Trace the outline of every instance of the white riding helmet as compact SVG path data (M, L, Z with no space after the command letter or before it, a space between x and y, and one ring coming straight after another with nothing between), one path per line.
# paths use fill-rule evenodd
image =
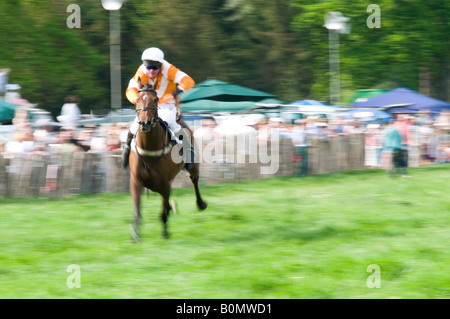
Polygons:
M160 63L163 63L164 59L164 53L160 49L155 47L151 47L151 48L146 49L143 53L141 58L145 65L146 63L146 61L156 61Z

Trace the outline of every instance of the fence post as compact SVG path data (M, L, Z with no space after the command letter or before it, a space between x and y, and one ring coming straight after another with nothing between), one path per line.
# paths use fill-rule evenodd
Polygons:
M4 156L0 156L0 198L6 198L7 196L8 178L9 174L8 176L7 170L6 168L9 163L9 159L5 158Z

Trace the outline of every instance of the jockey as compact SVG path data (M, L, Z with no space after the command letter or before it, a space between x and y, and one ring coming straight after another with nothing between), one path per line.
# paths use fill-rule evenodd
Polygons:
M126 91L126 96L131 103L136 104L136 100L138 95L138 79L140 78L142 85L147 83L154 84L157 79L157 86L156 91L159 99L158 110L159 117L167 123L172 137L171 143L174 145L182 143L175 135L180 131L181 127L176 121L177 114L178 110L175 104L175 98L177 94L193 87L195 83L193 79L185 73L175 67L164 59L164 54L159 48L151 47L144 51L141 58L143 64L139 67L131 80ZM122 153L122 165L125 169L129 163L130 146L133 137L139 129L138 118L136 117L129 130L126 144Z

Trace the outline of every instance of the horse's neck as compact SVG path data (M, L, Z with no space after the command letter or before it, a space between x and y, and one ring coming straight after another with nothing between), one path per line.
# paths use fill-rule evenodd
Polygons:
M165 147L168 142L167 138L167 134L165 128L158 122L155 127L153 127L149 133L143 133L139 131L135 138L137 146L145 150L153 151L154 150L159 150Z

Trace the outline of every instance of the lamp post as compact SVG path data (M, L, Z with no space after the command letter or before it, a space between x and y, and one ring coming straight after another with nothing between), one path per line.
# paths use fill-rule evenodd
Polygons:
M325 18L325 26L329 31L329 51L330 85L330 104L335 105L340 104L340 77L339 54L339 33L344 34L350 33L350 27L348 23L350 19L345 17L339 12L328 12Z
M102 7L110 12L110 19L109 23L110 33L110 67L111 107L114 109L120 109L122 106L121 99L122 101L121 86L121 66L120 43L120 15L119 11L124 1L125 0L102 0Z

